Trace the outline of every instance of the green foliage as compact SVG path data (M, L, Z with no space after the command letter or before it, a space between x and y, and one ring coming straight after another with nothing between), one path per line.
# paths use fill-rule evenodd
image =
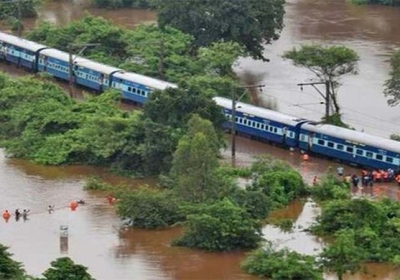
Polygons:
M196 207L196 213L187 216L186 233L181 237L173 242L174 245L202 249L210 251L228 251L238 249L247 249L256 248L259 243L262 239L261 234L261 224L256 220L252 219L247 212L227 199L225 199L210 205L200 205Z
M197 115L193 115L188 124L188 133L180 139L174 157L171 173L171 177L175 178L176 182L175 189L183 199L193 202L202 202L209 199L217 198L220 191L220 187L218 177L216 172L219 165L218 157L219 149L219 143L218 138L210 121L204 120Z
M263 53L265 43L271 43L272 40L276 40L283 27L284 0L222 0L218 1L208 0L202 1L192 0L188 1L174 0L165 1L159 0L156 1L158 10L158 22L160 26L171 26L191 35L195 38L195 47L208 46L220 41L227 42L231 41L245 47L247 52L256 58L265 60Z
M232 186L229 190L228 198L233 202L234 202L243 209L247 211L253 219L257 219L262 220L267 217L271 207L270 204L270 198L261 191L257 190L253 191L254 190L243 189L236 186Z
M251 274L276 280L296 280L300 279L315 280L323 280L322 271L318 267L315 261L314 257L300 254L299 253L290 251L286 249L275 251L270 244L252 252L245 260L242 264L242 268L247 272Z
M45 280L95 280L91 276L87 271L87 267L74 263L69 257L63 257L51 262L51 268L47 269L43 274Z
M130 71L172 82L178 83L183 81L189 85L192 91L203 92L206 96L211 96L221 92L228 92L235 78L232 67L233 63L242 55L243 50L238 44L230 42L221 42L213 44L208 48L203 48L196 54L193 50L193 37L171 27L165 27L161 28L156 25L140 25L131 30L116 26L110 21L97 17L87 15L87 16L66 26L56 26L48 22L42 23L33 32L28 35L29 39L66 51L69 43L76 44L98 43L101 45L86 49L83 55L97 61L118 67Z
M208 97L202 94L201 91L196 91L191 89L177 88L168 88L164 91L157 91L153 92L148 102L144 105L143 116L144 118L148 118L152 121L157 123L171 126L175 128L184 128L193 114L197 114L202 118L212 121L215 130L220 131L224 118L219 107Z
M337 232L335 240L330 246L326 247L320 255L320 262L322 267L328 271L336 273L339 280L342 280L345 273L349 272L353 274L358 271L361 267L361 262L365 260L363 249L359 246L356 245L355 235L354 231L350 230L342 230Z
M400 100L400 50L396 51L392 55L390 60L391 70L389 74L389 79L385 82L385 86L384 95L389 98L387 103L391 106L395 106L399 104Z
M8 247L4 246L5 245L0 244L0 279L5 280L20 280L24 279L25 272L22 266L22 264L16 261L11 258L12 254L8 252Z
M400 135L396 134L391 134L390 137L390 139L397 141L400 141Z
M351 195L350 192L350 188L348 184L337 178L336 174L329 172L323 176L318 184L310 188L311 195L313 196L314 200L319 201L328 201L336 199L349 199Z
M381 5L396 6L400 6L400 0L350 0L350 2L354 4L361 5L369 4L374 5L378 4Z
M295 220L291 219L283 218L278 218L280 219L271 218L273 219L268 219L268 223L278 227L281 231L286 232L291 232L293 229L293 227Z
M41 1L35 0L27 0L21 1L21 3L20 4L16 1L13 3L9 1L5 0L1 0L0 3L0 19L5 19L9 17L13 17L18 18L18 5L20 5L21 5L21 14L22 18L36 17L37 15L36 7L40 4Z
M89 177L83 188L85 189L83 190L96 190L105 191L113 189L114 188L110 185L106 183L100 178L95 176L90 176L92 177Z
M378 201L372 201L364 199L355 199L351 200L338 200L327 203L324 207L321 216L317 219L319 223L312 227L312 231L319 235L332 235L336 234L342 230L348 229L353 231L356 246L365 252L365 260L372 261L385 262L394 260L397 255L400 255L400 243L397 238L400 231L400 203L391 201L387 199Z
M272 209L281 207L289 204L289 202L303 194L305 191L305 186L301 174L292 167L282 161L277 161L273 160L269 157L259 157L257 161L252 165L253 177L253 183L247 188L250 190L263 192L269 199L269 204Z
M168 191L161 191L144 186L134 191L124 191L117 194L119 200L116 208L118 213L123 219L127 219L129 225L134 227L152 229L159 228L163 228L174 225L176 223L184 220L185 216L179 211L179 200Z
M320 81L328 83L330 90L330 98L335 109L334 113L337 113L340 117L340 107L337 100L337 94L336 90L339 85L339 78L346 74L357 74L357 64L359 57L356 52L351 49L344 46L329 46L327 47L317 44L311 45L304 45L299 49L293 48L293 50L285 52L283 56L284 58L292 60L295 66L304 67L310 70L318 79Z

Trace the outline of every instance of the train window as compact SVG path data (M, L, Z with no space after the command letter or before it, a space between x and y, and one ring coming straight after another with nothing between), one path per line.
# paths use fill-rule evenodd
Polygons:
M255 125L258 130L260 126L260 124L256 122Z
M341 144L337 144L337 149L340 150L344 150L344 146Z
M263 124L261 124L261 129L264 130L265 130L265 125Z
M359 149L356 149L356 154L359 155L363 155L363 150Z
M132 91L132 88L130 87L128 87L128 91Z
M366 152L366 157L371 158L373 157L373 154L370 152Z
M135 93L136 93L136 88L132 88L132 92Z
M386 161L390 163L394 162L393 161L393 158L391 157L386 157Z
M243 122L244 125L247 125L248 123L246 119L244 119Z
M325 145L325 141L320 139L319 139L317 143L320 145L324 146Z
M353 147L346 147L346 151L350 153L353 153L354 150Z
M278 131L276 127L274 129L274 133L278 133L276 132Z
M383 160L383 156L378 154L376 156L377 161L378 160Z
M237 117L235 117L235 121L236 123L239 122L240 124L241 120L241 119Z
M334 143L329 141L328 140L327 145L328 147L333 148L334 147Z

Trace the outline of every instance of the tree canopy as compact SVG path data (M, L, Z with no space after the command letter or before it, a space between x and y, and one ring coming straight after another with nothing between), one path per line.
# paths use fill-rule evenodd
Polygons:
M346 74L357 74L357 64L359 57L356 52L351 49L344 46L330 46L326 47L318 44L313 44L311 45L304 45L299 49L293 48L293 50L285 52L283 56L284 58L292 60L295 66L304 67L311 71L318 78L318 82L328 82L330 89L330 98L333 102L335 113L340 115L340 106L337 99L337 89L339 86L339 78Z
M245 47L248 53L255 58L266 60L263 53L264 48L264 44L269 44L274 40L278 39L280 32L283 28L284 0L221 0L217 1L213 0L167 0L169 1L158 0L156 3L158 11L158 22L160 26L171 26L193 36L197 47L205 46L209 46L213 43L221 41L227 42L229 41L236 42Z
M74 263L69 257L63 257L51 262L51 267L43 273L44 280L95 280L87 271L87 267Z
M389 74L390 78L386 81L385 86L384 95L389 98L387 103L391 106L395 106L399 104L400 102L400 50L397 50L392 56L390 60L391 68L391 70Z

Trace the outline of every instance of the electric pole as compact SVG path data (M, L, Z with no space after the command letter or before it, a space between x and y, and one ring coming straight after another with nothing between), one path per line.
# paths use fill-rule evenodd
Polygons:
M233 85L231 91L232 106L231 111L232 111L231 126L231 138L232 136L231 143L231 150L232 162L233 164L234 160L236 152L236 108L237 102L239 102L246 94L248 89L255 88L259 88L261 91L264 86L266 85L261 84L259 85L239 86L237 86ZM242 95L237 98L236 97L236 88L246 89L245 90Z
M101 44L97 43L90 43L86 44L78 44L80 45L72 44L68 44L69 62L69 94L72 99L74 96L75 77L74 70L74 65L76 58L86 50L86 48L93 46L98 46ZM74 58L73 54L73 50L76 48L81 48L77 55Z
M303 90L303 86L309 85L313 87L314 87L319 94L323 97L325 105L325 122L328 123L330 122L330 82L328 81L324 81L326 82L318 82L302 83L296 84L301 87L301 90ZM326 88L326 91L324 95L315 85L321 85L319 84L324 84Z

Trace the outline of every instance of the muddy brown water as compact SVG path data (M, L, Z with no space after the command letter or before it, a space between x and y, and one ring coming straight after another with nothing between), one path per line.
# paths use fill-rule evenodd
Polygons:
M67 167L48 167L36 165L23 160L7 159L0 151L1 209L32 209L28 221L10 219L8 223L1 223L0 242L9 246L16 259L23 262L27 271L37 276L49 266L49 262L60 256L68 255L78 262L89 267L89 272L98 280L162 279L257 279L242 272L239 266L246 252L226 253L207 253L169 246L170 240L182 234L180 228L158 231L132 230L120 230L120 223L112 206L107 203L104 193L83 191L82 187L87 177L94 174L101 176L111 183L154 184L152 180L131 180L114 176L99 168L79 166ZM278 109L286 113L316 119L324 114L323 105L316 105L320 100L318 94L311 88L304 88L302 93L295 84L308 81L311 76L306 70L295 67L279 57L284 51L303 43L318 42L326 44L342 44L353 48L360 54L359 75L346 77L339 92L345 120L358 129L385 137L399 129L400 111L396 108L388 108L382 93L382 85L389 72L388 56L400 44L400 9L375 6L351 6L344 0L289 0L286 7L285 28L280 39L266 49L266 56L271 59L271 63L263 63L246 58L239 61L236 70L242 76L250 76L252 81L267 84L261 96L264 101L272 100L277 103ZM113 11L90 8L86 0L46 2L40 10L40 19L26 21L27 28L31 29L41 20L48 20L56 24L66 24L81 17L87 12L107 18L123 26L132 27L143 21L153 22L157 15L150 11L124 10ZM287 246L300 252L312 254L318 253L324 245L322 241L303 232L303 228L310 224L319 210L312 201L296 201L288 207L273 214L276 218L283 217L296 220L293 232L285 233L272 226L264 226L263 233L279 247ZM249 165L254 159L254 155L266 153L289 162L303 174L307 182L311 182L313 176L322 174L329 168L336 168L340 163L311 156L308 162L303 161L300 154L238 136L235 165ZM347 279L394 279L400 275L396 268L380 264L370 264L367 274L348 275ZM83 197L88 203L73 212L68 208L69 201ZM26 75L26 72L11 66L0 65L2 70L16 76ZM60 225L69 225L68 243L60 239ZM397 193L397 187L393 185L384 185L388 195ZM226 164L231 162L229 146L223 153ZM46 210L47 204L55 204L57 210L50 215ZM359 174L359 169L345 165L345 172ZM353 190L362 194L371 195L371 190ZM336 279L328 274L325 279Z

